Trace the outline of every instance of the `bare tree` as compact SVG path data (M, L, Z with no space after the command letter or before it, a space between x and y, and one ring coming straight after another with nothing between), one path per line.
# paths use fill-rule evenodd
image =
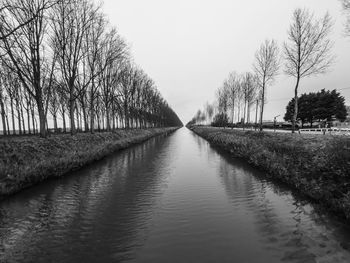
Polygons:
M7 7L6 17L2 16L2 25L0 28L1 43L0 48L4 53L1 57L2 62L12 71L16 73L23 86L36 101L40 123L40 136L46 137L46 114L44 96L45 82L50 80L48 76L53 76L51 71L46 78L44 76L49 69L54 69L48 63L54 64L54 59L49 60L48 49L46 42L45 34L47 29L49 8L53 5L53 0L4 0ZM14 32L7 34L17 25L22 25Z
M250 119L250 110L251 102L254 98L255 94L255 89L256 87L254 81L254 76L252 73L248 72L246 74L242 76L242 93L244 101L243 120L243 124L245 124L249 123Z
M58 55L58 60L65 85L61 86L68 93L70 125L71 134L75 134L75 123L74 116L76 104L76 101L80 93L85 91L80 89L76 82L77 81L79 64L86 54L83 48L85 34L91 26L96 13L98 12L99 8L94 6L89 0L58 0L53 13L53 21L52 26L54 33L52 44Z
M144 107L146 104L142 102L143 98L143 95L149 91L153 84L153 82L146 73L141 70L139 76L140 79L137 83L135 98L134 105L134 117L138 126L141 128L145 124L143 121L144 116L146 116Z
M128 63L122 66L124 67L121 69L120 76L120 82L119 89L118 93L121 99L123 104L124 119L125 125L124 123L125 128L129 128L130 126L130 103L133 91L133 77L135 74L136 69L135 68L132 64Z
M208 102L206 103L204 108L205 108L206 117L207 117L209 125L211 123L214 111L213 105L208 103Z
M257 91L256 79L252 73L248 72L247 72L244 77L244 90L243 88L245 105L244 108L244 119L247 124L250 122L250 108L256 97L256 89Z
M229 95L228 97L229 91L229 87L227 81L224 81L223 86L217 90L217 91L218 109L220 113L227 114L228 107L229 103Z
M145 127L149 127L151 121L150 116L151 107L150 103L152 94L153 94L154 84L153 80L147 76L144 82L144 85L141 91L141 96L140 100L141 106L140 105L141 110L141 114L143 121L143 126Z
M333 45L329 37L333 25L333 21L328 13L325 14L323 18L316 20L313 15L308 10L296 9L293 14L293 20L288 32L288 42L284 43L285 69L285 73L290 76L296 78L296 83L294 91L295 107L292 121L293 123L293 131L294 133L298 111L298 90L301 78L326 73L335 58L331 54L331 50Z
M100 66L100 70L97 65L101 63L103 55L103 48L106 44L105 37L105 29L107 21L105 19L102 13L96 12L92 18L92 25L86 31L84 39L84 46L86 49L86 57L88 69L88 74L83 74L83 77L86 79L85 84L91 86L88 88L89 94L89 99L90 129L91 133L95 132L94 131L95 109L94 105L97 93L99 86L96 80L98 75L102 73L104 65L106 65L106 60L104 60ZM86 130L88 129L86 106L84 100L81 100L81 102L84 118L85 126ZM86 97L84 93L80 96L84 98Z
M242 100L244 96L243 87L243 82L244 80L242 75L240 74L237 79L236 82L236 90L237 88L236 95L237 113L237 122L241 123L242 119L241 118L241 112Z
M273 82L278 72L279 63L278 59L278 55L279 51L276 42L273 40L265 40L265 42L261 45L259 50L255 53L255 62L253 66L256 76L257 83L261 90L261 97L260 104L261 102L260 113L260 132L263 128L263 116L266 90L267 86Z
M239 94L241 87L240 83L241 85L240 76L235 72L231 72L227 80L228 85L229 89L228 95L229 99L229 106L231 109L231 116L232 124L234 121L234 115L236 104L237 104L236 101L239 96L238 94Z
M127 60L128 55L127 52L127 47L125 43L122 39L117 33L116 29L112 29L111 31L107 33L103 42L102 47L101 54L97 62L99 73L99 81L101 88L101 94L103 103L105 107L106 114L107 130L111 129L110 123L110 119L111 115L110 109L112 105L114 96L117 92L117 88L120 83L121 72L123 65Z

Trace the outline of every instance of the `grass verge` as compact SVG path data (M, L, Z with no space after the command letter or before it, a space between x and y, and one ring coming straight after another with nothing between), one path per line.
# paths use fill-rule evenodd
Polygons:
M55 135L45 139L37 137L22 137L0 138L0 198L12 194L49 178L53 178L62 176L70 172L102 158L114 152L128 147L134 144L140 143L152 137L163 134L170 133L178 128L153 128L151 129L145 129L119 130L114 132L89 134L79 134L72 136L67 134L63 135Z
M256 167L266 172L266 176L275 179L277 179L291 186L307 196L320 203L328 209L344 216L350 220L350 138L345 136L317 135L306 135L262 132L234 130L210 127L192 126L191 130L211 143L229 152L235 157L241 158Z

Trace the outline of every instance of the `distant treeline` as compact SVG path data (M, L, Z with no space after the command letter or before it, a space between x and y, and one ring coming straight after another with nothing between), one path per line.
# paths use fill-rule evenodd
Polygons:
M12 134L17 130L19 134L38 132L45 138L50 123L55 131L69 131L73 134L78 130L88 131L92 132L96 129L109 131L116 128L138 128L182 125L180 120L158 91L153 81L144 71L134 64L127 43L110 24L98 5L91 0L2 0L0 4L0 115L0 122L4 135Z

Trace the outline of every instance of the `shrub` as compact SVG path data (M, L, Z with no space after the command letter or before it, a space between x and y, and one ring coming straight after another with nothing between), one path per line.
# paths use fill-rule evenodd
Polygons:
M228 124L228 118L227 114L223 113L220 113L215 115L212 123L211 126L216 127L226 127Z

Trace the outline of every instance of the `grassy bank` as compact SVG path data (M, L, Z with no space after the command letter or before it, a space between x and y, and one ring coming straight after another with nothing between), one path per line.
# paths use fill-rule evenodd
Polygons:
M208 127L192 126L190 129L213 144L218 146L228 151L235 157L243 158L254 166L266 172L266 176L276 179L288 184L297 189L302 193L322 204L331 210L343 215L350 220L350 138L345 136L317 135L307 135L275 133L261 133L253 131L245 131Z
M35 137L22 137L0 138L0 197L15 193L22 189L38 183L46 179L61 176L71 171L76 170L86 165L102 158L114 152L144 141L152 137L174 131L177 128L155 128L153 129L147 129L119 130L113 133L79 134L72 136L67 134L52 136L46 139Z

